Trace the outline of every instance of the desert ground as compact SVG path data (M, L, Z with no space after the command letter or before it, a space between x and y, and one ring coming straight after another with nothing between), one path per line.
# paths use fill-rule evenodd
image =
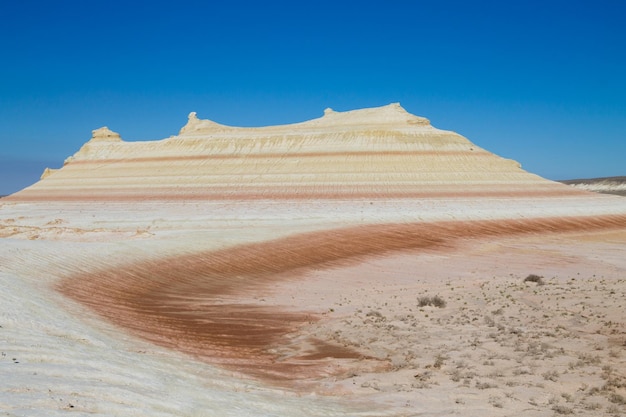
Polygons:
M405 233L411 227L367 229L336 236L307 231L261 244L262 253L288 252L269 274L255 274L243 263L250 262L249 248L220 249L250 231L234 226L231 234L209 237L205 231L174 232L166 227L137 232L135 225L111 230L106 226L82 235L71 221L50 220L41 212L31 211L31 217L3 221L5 237L1 249L2 270L1 363L4 376L0 396L5 415L60 415L69 410L86 415L487 415L622 415L626 396L626 331L625 327L626 273L624 217L602 224L543 231L548 225L519 230L463 233L421 230ZM351 248L347 253L299 261L298 254L328 242L360 244L372 233L389 238L384 250ZM235 268L230 285L193 274L205 269L208 253L215 253L227 263L222 272ZM186 278L161 289L136 284L147 277L156 282L173 274L168 265ZM29 213L21 204L4 204L1 212ZM271 230L273 236L280 235L280 226L257 230L256 240ZM150 301L168 314L146 315ZM133 297L142 301L142 310L137 310ZM116 225L115 213L108 212L109 221ZM262 257L252 270L268 261ZM343 252L333 243L330 250ZM151 290L158 303L147 296Z
M626 198L599 194L544 180L450 132L435 130L426 119L410 115L396 104L381 108L339 113L327 110L322 118L294 125L258 129L230 128L191 116L179 136L151 143L124 142L115 132L102 128L59 171L47 171L40 182L0 201L0 414L8 416L340 416L617 416L626 414Z

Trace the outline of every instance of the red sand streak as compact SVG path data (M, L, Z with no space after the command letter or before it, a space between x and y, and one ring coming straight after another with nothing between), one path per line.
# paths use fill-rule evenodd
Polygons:
M258 377L285 384L313 380L328 373L330 361L357 359L360 353L320 341L310 340L313 351L301 352L287 358L279 358L268 350L287 343L286 336L295 332L302 326L319 318L315 314L305 311L286 311L280 307L238 303L238 296L261 295L265 287L279 280L296 280L306 269L350 264L371 256L381 256L390 252L413 250L451 250L458 240L527 234L560 233L626 228L626 216L545 218L496 221L451 222L373 225L301 234L272 241L242 245L218 251L200 253L153 262L140 261L121 270L115 269L69 277L58 286L62 293L94 309L97 313L137 335L157 344L193 355L203 360Z

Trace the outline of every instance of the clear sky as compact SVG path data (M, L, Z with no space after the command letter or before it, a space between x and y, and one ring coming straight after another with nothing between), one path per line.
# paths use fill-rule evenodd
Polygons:
M626 175L626 0L546 0L450 1L446 0L274 1L132 1L66 1L0 0L0 195L14 192L35 182L45 167L57 167L91 137L91 130L107 125L128 141L161 139L177 133L192 110L200 117L228 125L253 126L292 123L320 117L326 107L341 111L400 102L408 112L429 118L435 127L456 131L487 150L522 163L525 169L551 179Z

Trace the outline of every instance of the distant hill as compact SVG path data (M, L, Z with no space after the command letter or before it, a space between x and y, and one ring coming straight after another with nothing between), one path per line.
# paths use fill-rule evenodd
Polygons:
M608 194L613 194L622 196L626 196L626 176L616 176L614 177L608 177L585 179L563 180L559 182L581 189Z

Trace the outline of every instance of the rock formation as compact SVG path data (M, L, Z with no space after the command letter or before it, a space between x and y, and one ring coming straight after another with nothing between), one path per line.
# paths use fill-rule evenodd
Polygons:
M398 103L382 107L343 112L327 109L321 118L290 125L254 128L229 127L207 120L199 120L193 112L178 135L158 141L144 142L123 142L119 135L104 127L93 131L93 137L74 155L67 159L62 169L46 174L40 182L13 196L12 200L103 200L240 199L411 198L427 196L484 195L539 195L572 194L572 190L523 171L517 162L499 157L477 146L458 134L434 128L427 119L408 114Z

